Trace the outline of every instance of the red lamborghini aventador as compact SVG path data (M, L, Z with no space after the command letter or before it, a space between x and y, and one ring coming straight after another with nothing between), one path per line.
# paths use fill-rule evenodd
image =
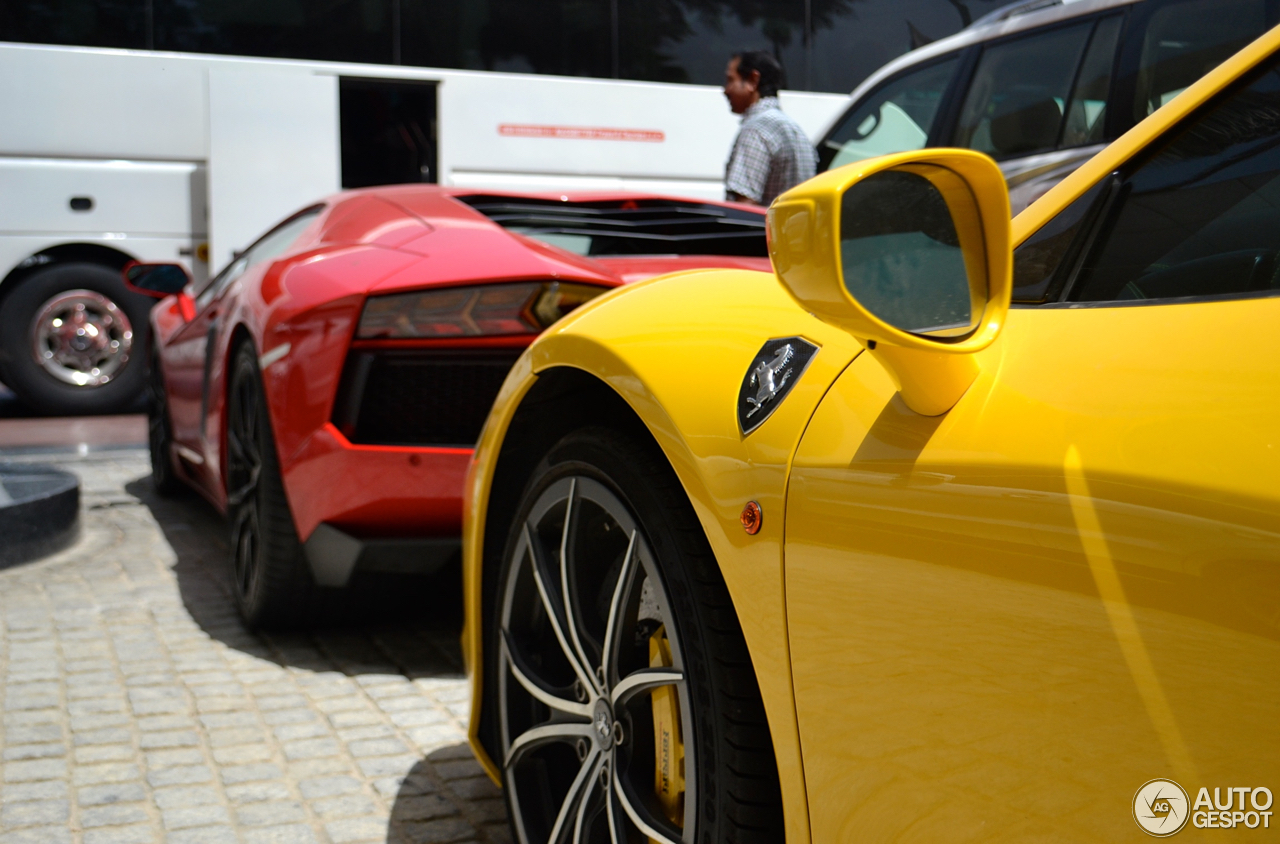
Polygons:
M431 572L455 558L459 547L462 484L473 444L508 369L533 337L571 309L612 287L661 273L705 265L767 269L763 211L744 206L639 195L513 195L426 186L397 186L342 193L300 211L270 230L206 285L193 286L180 265L136 264L124 270L134 288L166 298L152 310L151 454L156 486L165 492L189 483L230 517L232 575L242 614L253 625L283 625L298 621L316 587L342 587L361 571Z

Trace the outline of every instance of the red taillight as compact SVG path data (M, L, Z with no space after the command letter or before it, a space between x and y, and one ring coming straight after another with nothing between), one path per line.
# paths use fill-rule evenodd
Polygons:
M540 332L576 307L605 292L606 288L585 284L554 282L523 282L437 289L372 297L366 302L357 333L357 339L396 339L535 334Z

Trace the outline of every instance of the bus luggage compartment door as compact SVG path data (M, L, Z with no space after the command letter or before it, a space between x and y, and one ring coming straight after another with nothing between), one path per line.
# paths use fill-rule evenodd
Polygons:
M52 158L0 157L0 194L15 201L0 203L0 235L87 235L123 237L203 237L205 233L205 174L202 164L191 162L115 161Z

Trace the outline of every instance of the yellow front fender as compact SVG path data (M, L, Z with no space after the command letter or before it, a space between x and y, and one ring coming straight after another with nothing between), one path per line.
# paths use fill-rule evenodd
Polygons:
M484 541L492 487L501 451L514 417L539 377L564 367L585 372L620 396L651 433L678 476L717 557L750 650L769 721L780 776L788 840L807 840L809 831L787 640L782 550L786 483L790 462L807 423L825 392L862 348L852 337L817 320L794 303L771 273L713 270L659 278L606 295L557 324L527 350L510 374L492 410L471 465L465 495L464 550L465 621L463 648L472 690L470 738L474 751L497 782L500 772L481 741L484 616L483 583ZM741 434L736 414L739 388L766 340L799 336L818 346L818 353L770 418L748 436ZM757 535L748 535L739 522L743 506L754 499L763 509L763 525Z

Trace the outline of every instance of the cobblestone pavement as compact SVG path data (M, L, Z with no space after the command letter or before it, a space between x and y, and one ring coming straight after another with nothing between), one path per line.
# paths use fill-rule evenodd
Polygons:
M0 844L78 842L97 844L228 842L383 842L508 841L499 791L483 775L464 742L468 694L458 665L456 587L375 584L353 596L345 621L307 634L253 635L240 624L225 584L225 525L212 509L194 497L160 500L151 486L145 449L120 449L77 455L8 454L5 459L58 463L82 476L82 538L56 557L0 571L0 692L3 702Z

